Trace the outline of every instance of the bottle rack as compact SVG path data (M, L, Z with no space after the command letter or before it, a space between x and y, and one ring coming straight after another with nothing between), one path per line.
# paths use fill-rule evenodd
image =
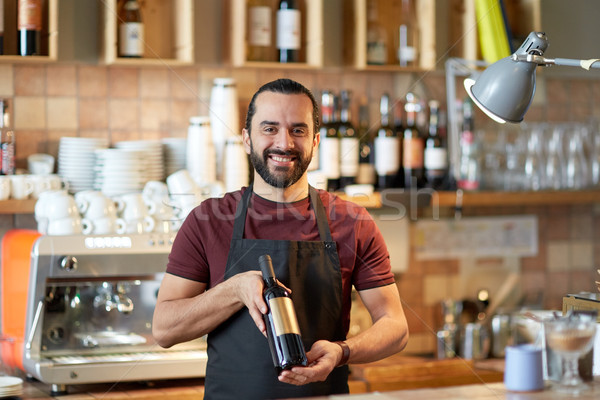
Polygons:
M106 0L101 2L101 21L100 25L102 29L101 60L106 64L131 65L185 65L194 63L194 36L193 31L194 7L193 0L144 0L141 4L142 18L145 26L144 43L144 58L127 58L119 57L117 52L118 12L118 0Z
M41 51L43 55L29 56L23 56L17 55L18 46L17 27L17 0L4 0L4 55L0 55L0 61L12 63L36 63L52 61L56 61L58 53L58 0L47 0L43 5L41 41Z
M276 62L248 61L246 56L247 30L247 0L231 0L227 2L226 15L229 15L229 20L225 22L225 37L229 36L229 60L233 66L284 68L318 68L323 66L323 0L303 0L304 4L302 8L302 20L301 37L302 48L300 52L300 58L301 62L288 64ZM272 1L271 7L275 13L279 1ZM275 52L275 43L272 44Z

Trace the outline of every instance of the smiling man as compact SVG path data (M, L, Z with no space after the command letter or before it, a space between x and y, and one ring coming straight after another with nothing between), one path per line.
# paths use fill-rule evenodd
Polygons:
M348 363L371 362L402 351L408 341L408 329L394 277L391 271L388 251L380 232L365 209L325 191L317 190L309 186L306 171L319 140L318 106L311 92L299 83L288 79L281 79L262 85L251 100L242 134L245 148L254 167L253 185L217 199L208 199L190 213L176 236L165 275L159 291L153 324L153 336L161 346L167 347L208 334L208 363L205 382L205 399L265 399L327 395L348 392ZM267 307L262 296L263 285L257 258L264 254L271 255L276 276L291 292L309 365L277 373L270 354L263 317ZM345 338L349 328L352 285L356 288L373 321L370 328L351 338Z

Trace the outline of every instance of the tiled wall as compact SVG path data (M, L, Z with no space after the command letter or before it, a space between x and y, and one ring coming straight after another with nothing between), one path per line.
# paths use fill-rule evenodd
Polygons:
M236 77L242 119L250 96L261 84L277 77L286 76L299 80L317 93L322 89L351 89L355 97L366 96L370 101L372 123L376 123L379 95L388 90L394 98L401 98L409 89L431 98L445 101L445 85L443 72L416 74L395 74L388 72L363 73L336 69L316 71L310 70L244 69L181 67L123 67L76 64L1 64L0 69L0 95L14 100L14 124L17 140L17 166L25 169L27 155L38 152L46 152L57 155L59 138L63 136L106 137L111 141L185 136L189 117L195 115L206 115L213 78L221 76ZM515 261L522 277L520 283L525 293L543 295L542 305L547 308L559 308L563 294L581 290L592 290L599 249L595 233L600 225L597 210L592 206L555 206L551 207L527 207L466 209L463 215L534 214L539 217L539 256ZM446 296L457 296L454 292L462 268L460 260L417 262L411 254L409 269L398 280L412 334L410 348L416 351L433 350L435 331L439 326L439 301ZM547 79L527 117L528 121L578 121L600 116L600 80ZM32 216L0 216L0 233L13 227L35 227ZM505 266L508 261L499 258L475 261L480 264ZM478 124L487 125L488 121L478 114ZM387 242L393 247L394 238L390 237Z

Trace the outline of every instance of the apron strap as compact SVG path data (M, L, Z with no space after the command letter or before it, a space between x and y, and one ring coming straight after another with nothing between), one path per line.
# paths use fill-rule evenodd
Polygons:
M321 241L332 242L332 238L324 206L318 193L310 184L309 186L309 197L310 197L312 206L315 211L318 228Z
M309 196L313 210L315 211L316 220L320 238L320 240L329 242L333 241L326 215L325 209L318 193L313 187L309 185ZM237 206L233 229L232 239L243 239L247 212L253 190L252 184L250 185L243 194L241 199Z

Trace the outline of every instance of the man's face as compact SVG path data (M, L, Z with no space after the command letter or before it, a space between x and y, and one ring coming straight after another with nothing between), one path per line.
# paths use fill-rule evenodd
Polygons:
M255 100L256 111L251 123L251 133L244 131L244 141L246 150L257 173L267 184L279 188L287 188L297 182L303 175L307 169L312 157L314 147L318 144L319 138L314 132L312 114L312 103L306 95L300 94L285 94L269 92L263 92Z

